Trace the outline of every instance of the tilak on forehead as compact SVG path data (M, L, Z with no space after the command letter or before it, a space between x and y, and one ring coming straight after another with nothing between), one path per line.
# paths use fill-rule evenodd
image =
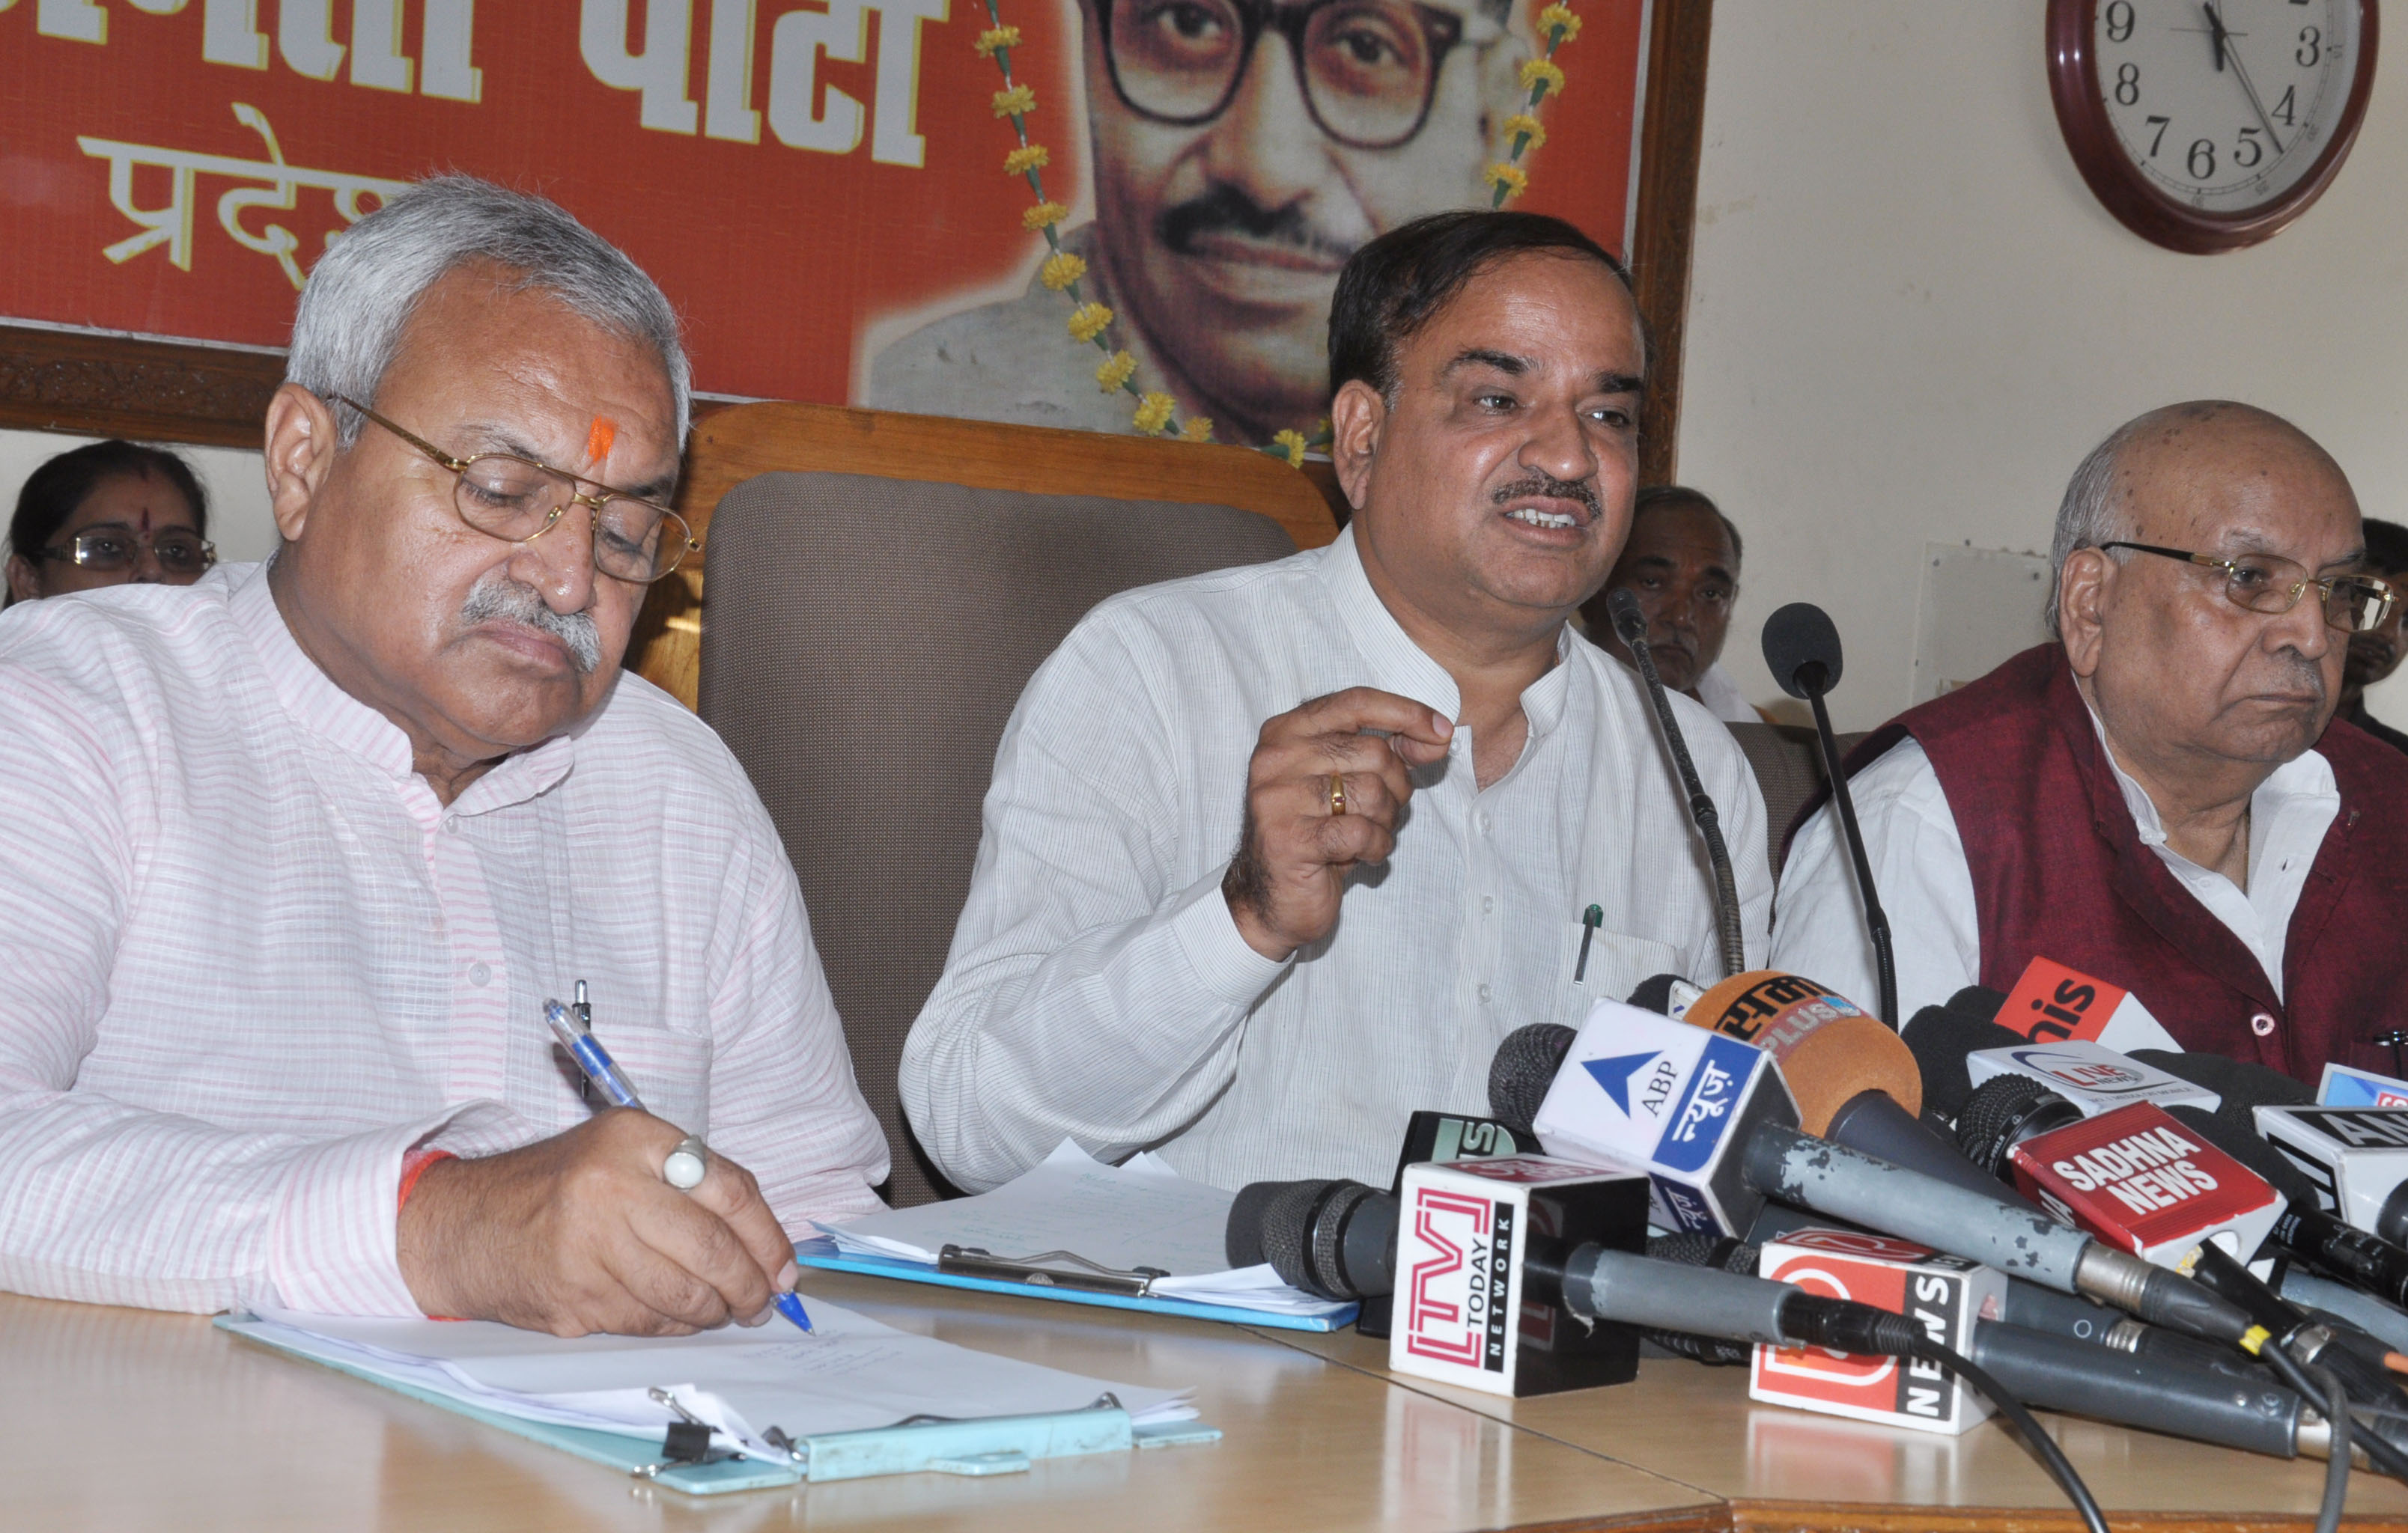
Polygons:
M616 424L610 418L598 416L593 420L586 447L586 462L597 464L606 459L615 439Z

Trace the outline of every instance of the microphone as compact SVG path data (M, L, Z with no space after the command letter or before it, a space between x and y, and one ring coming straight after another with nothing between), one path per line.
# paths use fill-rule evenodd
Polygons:
M2408 1244L2408 1109L2277 1106L2264 1105L2254 1109L2255 1128L2314 1184L2314 1204L2333 1211L2351 1225L2398 1245Z
M2156 1321L2211 1340L2249 1345L2253 1330L2242 1311L2188 1282L2003 1196L1994 1184L1977 1188L1928 1176L1799 1132L1797 1105L1763 1050L1611 1001L1599 1001L1591 1012L1537 1116L1538 1136L1550 1153L1644 1169L1654 1191L1656 1223L1668 1227L1735 1234L1747 1230L1769 1198L1777 1198L2066 1291L2086 1293Z
M2213 1115L2177 1109L2183 1123L2259 1172L2289 1198L2269 1235L2273 1245L2327 1276L2343 1282L2396 1307L2408 1305L2408 1251L2372 1233L2358 1229L2316 1207L2314 1183L2265 1140L2257 1137L2231 1107L2238 1098L2229 1097L2227 1110Z
M1615 631L1636 661L1688 801L1689 811L1704 841L1714 878L1720 942L1725 975L1737 974L1746 967L1741 911L1731 864L1719 824L1718 813L1697 772L1657 671L1646 636L1647 623L1635 596L1627 589L1617 588L1608 594L1607 606Z
M1701 994L1684 1009L1679 1020L1761 1047L1770 1053L1799 1106L1801 1131L1923 1172L1996 1195L1997 1186L1917 1117L1924 1101L1917 1060L1898 1034L1824 985L1793 974L1763 970L1734 977Z
M1493 1058L1487 1085L1492 1116L1519 1137L1536 1137L1531 1125L1579 1031L1562 1024L1534 1023L1517 1029L1502 1039Z
M1790 695L1810 701L1825 763L1827 776L1853 866L1874 952L1881 1021L1894 1027L1899 1024L1897 985L1890 928L1875 887L1824 697L1838 683L1842 671L1842 645L1832 619L1817 606L1800 602L1782 607L1768 619L1762 632L1763 654L1776 681Z
M2014 1046L2026 1041L2021 1035L1996 1023L2005 996L1981 986L1965 986L1942 1005L1923 1007L1905 1025L1900 1036L1915 1058L1923 1085L1927 1110L1953 1124L1959 1117L1973 1091L1966 1062L1971 1053L1987 1049Z
M2179 1051L2179 1044L2138 998L2126 990L2036 954L2028 964L2002 1006L1998 1021L2035 1043L2081 1039L2128 1053L2143 1047Z
M2214 1245L2244 1260L2254 1256L2285 1207L2273 1187L2203 1135L2193 1135L2157 1105L2142 1101L2033 1136L2005 1152L2017 1185L2057 1215L2155 1265L2187 1271L2204 1246Z
M2014 1279L2007 1279L2003 1316L1973 1319L1963 1353L2025 1404L2279 1457L2327 1455L2329 1433L2296 1393L2272 1381L2264 1369L2224 1352ZM1839 1247L1844 1237L1812 1230L1798 1237L1797 1248L1821 1247L1809 1258L1854 1292L1870 1287ZM1649 1257L1753 1274L1752 1247L1699 1262L1696 1250L1663 1239L1649 1241ZM1704 1338L1660 1337L1668 1350L1733 1360L1741 1348L1715 1346ZM1874 1374L1860 1358L1845 1358L1859 1379ZM1909 1246L1892 1259L1907 1264L1927 1254ZM1903 1415L1871 1411L1882 1419L1925 1426ZM2070 1325L2058 1309L2071 1310L2078 1318ZM1827 1410L1815 1400L1784 1401Z

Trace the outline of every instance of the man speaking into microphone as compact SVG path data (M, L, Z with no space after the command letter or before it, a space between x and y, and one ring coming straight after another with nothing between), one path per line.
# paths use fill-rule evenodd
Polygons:
M903 1102L924 1148L960 1186L983 1190L1027 1169L1068 1137L1105 1159L1154 1147L1183 1174L1226 1187L1311 1175L1386 1183L1411 1110L1483 1111L1496 1044L1532 1021L1578 1022L1593 1002L1668 969L1713 980L1721 972L1714 884L1639 681L1566 623L1604 580L1629 527L1646 350L1626 273L1603 249L1566 222L1529 214L1437 214L1372 240L1344 268L1330 322L1333 455L1355 517L1330 548L1121 595L1091 612L1032 679L1001 740L971 892L942 978L910 1033L899 1076ZM1761 957L1771 899L1761 799L1737 746L1695 702L1672 698L1732 849L1747 957Z
M2243 404L2198 401L2150 411L2114 433L2077 469L2057 514L2049 621L2059 640L2021 653L1981 680L1910 710L1863 742L1847 764L1875 883L1894 921L1900 1012L1909 1016L1971 982L2010 991L2029 959L2042 955L2128 989L2188 1050L2231 1054L2314 1082L2326 1060L2388 1069L2370 1036L2401 1022L2399 938L2408 927L2408 775L2396 753L2333 714L2351 634L2379 625L2395 596L2366 570L2359 508L2330 455L2289 423ZM1773 962L1862 995L1871 976L1856 889L1826 807L1800 830L1785 867Z

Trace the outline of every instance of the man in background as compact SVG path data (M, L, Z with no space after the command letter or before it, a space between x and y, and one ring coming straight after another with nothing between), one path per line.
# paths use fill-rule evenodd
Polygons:
M1085 617L1029 681L1000 743L971 890L943 975L906 1042L900 1096L923 1145L956 1184L981 1191L1025 1171L1067 1139L1109 1160L1150 1147L1189 1177L1231 1189L1256 1180L1335 1175L1384 1183L1412 1110L1482 1112L1496 1045L1531 1021L1579 1022L1598 997L1621 997L1651 974L1719 971L1714 887L1637 677L1576 635L1568 621L1604 579L1628 528L1645 352L1626 273L1594 240L1552 217L1484 211L1433 214L1366 245L1341 277L1329 327L1336 469L1356 515L1329 548L1115 595ZM1679 697L1701 778L1725 812L1748 953L1761 955L1771 894L1760 795L1735 741Z
M1142 386L1174 394L1182 416L1209 417L1222 441L1264 443L1282 428L1310 429L1328 405L1326 335L1333 289L1347 259L1369 239L1423 213L1489 204L1483 170L1496 155L1496 124L1526 98L1514 71L1534 51L1526 34L1508 28L1513 0L1323 0L1276 7L1261 0L1082 0L1083 71L1095 177L1095 222L1066 232L1064 248L1086 262L1082 294L1115 310L1110 340L1133 353ZM1133 402L1090 379L1098 356L1067 338L1068 302L1033 280L1024 296L947 317L907 336L873 359L867 403L875 408L1084 429L1127 430Z
M1973 983L2007 991L2039 955L2128 989L2186 1049L2252 1060L2313 1082L2327 1060L2382 1070L2391 1063L2368 1037L2397 1011L2399 932L2408 928L2408 780L2394 752L2332 716L2351 636L2380 625L2396 597L2370 575L2355 493L2335 461L2294 424L2245 405L2205 400L2152 410L2110 435L2075 471L2057 513L2049 625L2058 637L1876 730L1847 760L1869 863L1894 930L1902 1017ZM1826 806L1799 830L1784 866L1772 962L1861 997L1875 988L1853 870Z
M1636 666L1634 656L1614 632L1606 600L1617 588L1630 591L1648 623L1648 646L1664 686L1696 699L1725 723L1756 723L1761 718L1719 663L1740 587L1742 539L1737 528L1705 494L1683 486L1653 486L1638 493L1630 535L1604 588L1581 609L1590 638L1626 665Z
M2340 703L2334 716L2408 753L2408 734L2375 719L2365 705L2365 690L2391 676L2400 665L2403 654L2402 620L2408 602L2394 601L2385 620L2374 628L2352 636L2344 666ZM2400 589L2408 590L2408 527L2386 521L2366 518L2363 523L2367 551L2366 569Z

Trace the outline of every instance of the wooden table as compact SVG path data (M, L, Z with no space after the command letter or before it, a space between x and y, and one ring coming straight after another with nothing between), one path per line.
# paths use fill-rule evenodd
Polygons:
M810 1272L805 1289L900 1327L1118 1382L1195 1387L1202 1417L1226 1433L1215 1445L1039 1462L1028 1474L973 1481L924 1474L692 1499L225 1335L199 1318L0 1297L0 1529L576 1529L977 1528L982 1533L1172 1533L1188 1528L1617 1529L1707 1533L1728 1529L2069 1529L2077 1526L2038 1467L1995 1425L1953 1440L1748 1405L1740 1371L1650 1362L1636 1385L1515 1402L1388 1376L1383 1345L1354 1336L1257 1330ZM2107 1507L2146 1511L2119 1527L2306 1527L2321 1469L2063 1420L2052 1426ZM2361 1473L2352 1486L2353 1525L2408 1528L2408 1489Z

